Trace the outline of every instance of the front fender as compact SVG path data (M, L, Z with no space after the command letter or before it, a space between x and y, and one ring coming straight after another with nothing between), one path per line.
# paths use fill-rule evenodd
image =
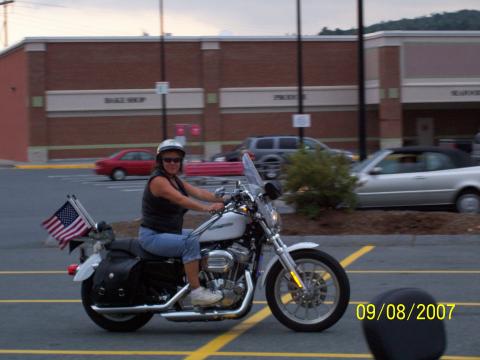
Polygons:
M311 242L301 242L303 243L298 243L291 246L287 248L288 252L291 253L291 252L303 249L311 249L319 246L318 244ZM265 268L261 277L260 282L261 286L264 287L267 276L273 266L279 259L278 255L274 255Z
M94 273L96 266L98 266L102 260L100 254L96 253L90 256L87 260L78 267L76 274L73 280L73 281L78 282L79 282L83 281L87 279Z

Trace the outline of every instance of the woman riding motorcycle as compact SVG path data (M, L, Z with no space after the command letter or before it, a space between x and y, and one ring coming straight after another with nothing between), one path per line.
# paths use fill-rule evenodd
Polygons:
M145 187L142 200L142 220L139 232L139 243L147 251L153 254L166 257L181 257L184 265L186 276L191 288L190 299L193 305L203 306L213 304L219 301L223 298L221 291L212 291L201 286L199 280L199 271L200 249L198 237L189 236L190 232L182 229L184 214L189 210L212 212L223 209L223 198L218 197L206 190L193 186L182 180L177 176L182 170L185 153L184 147L178 142L172 139L161 142L157 149L156 165ZM204 201L214 204L204 204L192 199L192 197Z

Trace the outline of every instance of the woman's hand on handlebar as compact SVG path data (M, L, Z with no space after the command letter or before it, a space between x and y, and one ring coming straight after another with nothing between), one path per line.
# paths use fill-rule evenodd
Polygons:
M210 213L215 213L220 211L224 209L224 204L222 203L214 203L207 206L207 211Z
M223 203L225 206L229 204L231 202L232 198L232 196L228 195L224 195L223 198Z

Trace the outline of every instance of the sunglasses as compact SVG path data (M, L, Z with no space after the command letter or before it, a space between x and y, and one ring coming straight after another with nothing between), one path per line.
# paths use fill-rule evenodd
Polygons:
M180 163L182 159L183 158L177 157L172 158L168 157L164 157L166 158L162 158L162 161L166 163Z

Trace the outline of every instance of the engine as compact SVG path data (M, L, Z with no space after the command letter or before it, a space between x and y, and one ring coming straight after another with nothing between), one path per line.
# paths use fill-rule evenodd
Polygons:
M225 249L204 249L202 252L202 268L203 274L207 287L223 291L224 297L220 304L226 307L233 305L243 298L246 290L244 275L244 271L251 259L252 253L250 250L239 244L235 243Z

